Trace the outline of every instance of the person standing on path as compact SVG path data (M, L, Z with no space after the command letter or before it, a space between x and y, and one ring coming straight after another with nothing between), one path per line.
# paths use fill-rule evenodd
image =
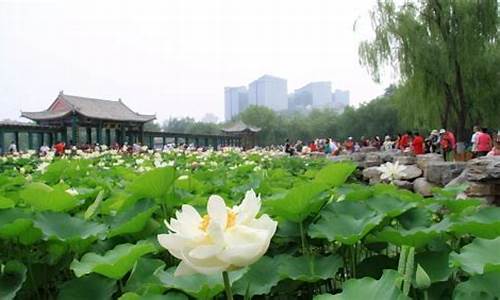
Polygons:
M412 148L415 155L425 154L424 153L424 148L425 150L424 143L424 138L417 132L415 132L414 137L412 143Z
M487 128L482 128L481 132L478 135L476 139L477 140L476 151L478 157L486 156L490 151L492 147L492 141L491 137L488 133L488 132Z

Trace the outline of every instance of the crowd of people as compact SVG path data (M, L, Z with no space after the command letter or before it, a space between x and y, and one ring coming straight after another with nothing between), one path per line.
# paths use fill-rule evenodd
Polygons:
M438 130L432 130L426 138L418 132L409 132L395 136L385 135L383 140L378 136L370 138L361 137L358 141L350 137L343 141L339 141L332 138L319 138L311 141L307 144L299 140L293 144L287 139L283 148L284 152L290 155L302 153L322 153L329 155L349 154L360 151L364 147L372 147L380 151L398 150L404 152L411 152L416 155L428 153L438 153L442 154L445 160L452 160L454 154L457 150L457 141L453 132L445 129ZM488 133L488 129L475 126L473 135L470 142L469 149L472 153L473 157L490 156L500 156L500 131L494 135Z

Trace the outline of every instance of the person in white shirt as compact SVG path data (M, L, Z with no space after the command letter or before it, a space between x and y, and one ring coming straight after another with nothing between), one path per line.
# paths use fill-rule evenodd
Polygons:
M471 138L472 149L471 149L473 153L476 153L477 151L476 146L477 148L477 140L479 135L481 131L480 127L478 126L474 126L473 129L474 132Z
M46 145L45 144L41 146L39 150L40 154L40 156L44 156L47 155L50 150L50 148Z
M17 151L17 146L15 142L13 140L9 146L8 151L11 153L16 153Z

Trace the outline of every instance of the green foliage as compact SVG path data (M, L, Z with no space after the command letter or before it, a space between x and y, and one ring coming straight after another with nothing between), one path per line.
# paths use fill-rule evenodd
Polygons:
M340 300L344 299L355 300L376 300L380 299L395 300L399 300L410 299L401 292L396 284L401 279L400 276L396 271L389 270L385 271L381 279L377 280L367 277L360 279L351 279L346 282L342 293L335 295L324 295L316 297L315 300Z
M112 299L113 294L116 290L116 281L105 277L94 274L91 274L86 276L74 279L63 284L60 292L57 299L64 300L90 300L103 299L101 300Z
M472 243L465 246L460 250L460 253L452 253L450 256L450 261L455 267L459 267L463 270L471 275L482 274L487 272L500 270L500 257L496 254L500 246L500 237L492 240L488 240L477 238Z
M335 275L343 263L341 257L337 255L333 255L325 257L321 257L317 256L313 257L307 256L294 257L287 255L282 255L280 259L279 273L285 278L289 278L293 280L308 282L315 282L335 277Z
M9 261L4 265L0 265L1 269L0 276L0 299L6 300L10 300L15 298L16 294L21 288L23 284L26 279L26 267L21 263L17 261Z
M424 126L443 127L450 127L457 132L459 141L466 141L467 128L480 123L490 127L498 127L499 106L495 104L500 93L500 88L498 84L500 73L492 67L500 62L500 47L498 31L499 20L497 0L474 1L456 1L442 0L408 1L400 5L391 0L378 1L371 15L375 39L361 43L359 50L362 62L378 82L385 66L391 66L400 76L399 86L394 96L402 118L407 121L405 125L420 128Z
M113 249L108 251L103 256L95 253L87 253L79 261L74 259L70 267L74 272L77 278L90 273L99 273L109 278L120 279L132 268L137 260L142 256L156 251L156 247L150 242L145 241L141 241L135 244L120 244Z
M326 159L273 156L270 152L258 153L212 152L198 153L173 151L166 153L116 156L110 153L90 158L55 158L54 169L66 168L60 175L53 172L49 177L34 170L41 161L34 158L21 162L34 167L27 174L17 175L0 160L0 181L0 298L15 299L160 299L221 298L224 289L221 274L174 277L174 271L179 261L156 243L157 235L168 230L164 225L183 204L191 204L203 215L209 197L214 194L223 196L228 206L238 205L248 189L253 188L262 198L262 208L258 215L267 213L280 223L265 256L250 266L230 272L234 294L248 298L259 297L291 299L312 298L321 293L331 293L317 299L405 299L404 295L419 299L427 295L432 299L495 297L494 284L500 264L496 254L500 237L498 229L499 209L481 204L477 199L455 200L457 189L438 189L434 197L425 199L417 194L386 184L367 186L356 182L355 165L350 163L332 163ZM153 159L159 157L164 161L175 161L175 167L154 168ZM69 205L57 195L71 198L77 205ZM78 195L72 196L65 192L70 187L76 187ZM138 167L137 159L144 159Z

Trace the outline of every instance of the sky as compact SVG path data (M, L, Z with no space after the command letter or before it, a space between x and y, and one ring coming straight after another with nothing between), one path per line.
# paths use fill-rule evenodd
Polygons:
M151 0L123 1L103 0L99 1L55 0L0 0L0 118L19 119L20 111L37 111L46 109L62 90L66 94L113 100L120 98L135 111L146 114L156 114L159 121L172 117L190 116L199 119L210 112L223 120L224 104L224 87L246 85L265 73L287 79L289 93L313 81L332 81L332 89L347 89L351 91L351 103L355 105L373 99L382 93L391 80L386 78L381 84L374 83L366 69L359 64L358 47L360 41L373 37L368 14L376 0L247 0ZM357 31L352 30L357 19Z

